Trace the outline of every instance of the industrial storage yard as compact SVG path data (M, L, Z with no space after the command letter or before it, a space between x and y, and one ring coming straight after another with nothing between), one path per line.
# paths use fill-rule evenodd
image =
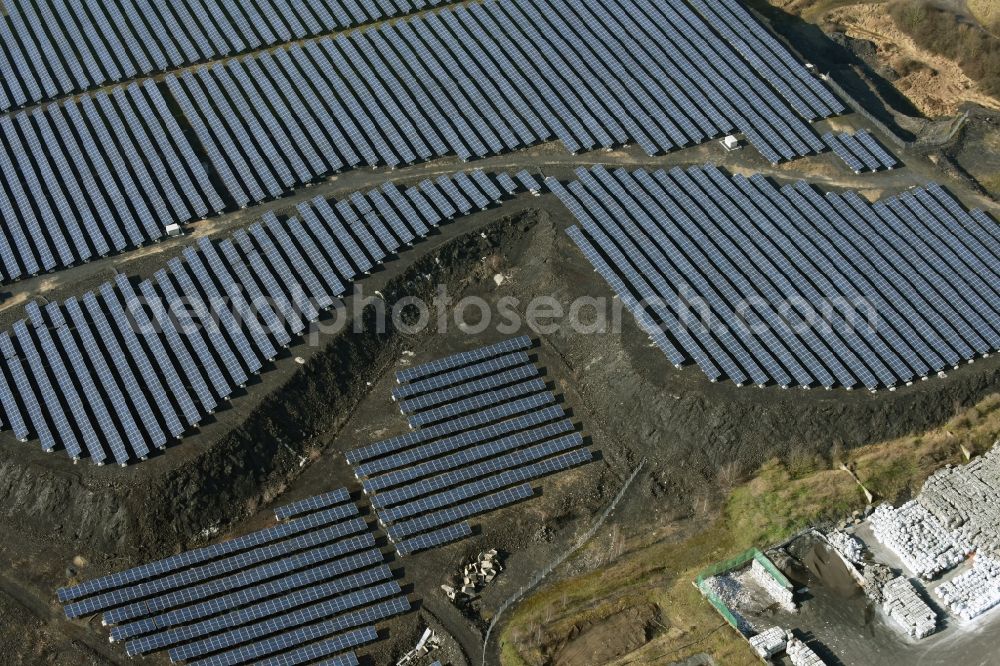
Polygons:
M446 665L995 663L1000 610L1000 231L995 174L997 107L989 81L957 55L933 77L975 77L947 107L912 75L925 51L907 41L888 57L890 28L923 38L893 1L879 22L868 3L745 2L741 0L227 1L8 0L0 3L0 450L0 664L289 664ZM932 6L996 40L996 25L977 2Z

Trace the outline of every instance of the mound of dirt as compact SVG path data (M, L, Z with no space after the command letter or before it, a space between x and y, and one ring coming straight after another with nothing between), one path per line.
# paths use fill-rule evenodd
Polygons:
M619 657L634 651L646 643L658 627L656 621L660 612L654 604L647 604L641 606L631 607L598 621L574 628L567 643L556 653L552 662L554 666L583 666L589 664L607 664Z

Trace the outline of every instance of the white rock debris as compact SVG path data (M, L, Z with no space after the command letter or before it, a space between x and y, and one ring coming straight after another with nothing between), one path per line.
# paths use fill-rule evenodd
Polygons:
M806 643L795 637L789 634L787 641L786 652L793 666L824 666L824 662Z
M762 659L767 659L785 650L787 642L787 631L781 627L776 626L767 629L757 634L749 639L750 645Z
M973 619L1000 604L1000 560L979 552L975 559L972 569L937 587L934 592L951 613L968 620Z
M990 451L965 465L957 466L948 466L932 475L925 483L917 501L938 519L945 528L956 531L963 539L971 543L977 551L991 554L1000 559L1000 447L995 447Z
M839 552L847 561L857 564L863 563L863 543L854 536L838 530L834 530L827 534L826 537L831 546Z
M912 573L928 580L962 562L973 550L972 545L960 535L945 528L934 515L916 500L912 500L897 508L884 504L876 508L869 518L875 537L897 555Z

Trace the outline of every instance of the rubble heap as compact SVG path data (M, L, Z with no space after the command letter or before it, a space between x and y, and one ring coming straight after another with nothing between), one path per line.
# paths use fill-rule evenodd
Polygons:
M787 633L785 629L775 626L757 634L749 639L750 645L762 659L767 659L785 650L787 641Z
M426 655L440 647L440 641L435 632L431 628L426 628L414 649L410 650L405 654L396 662L396 666L405 666L419 660ZM433 662L439 665L440 662Z
M804 642L788 633L787 641L786 652L793 666L824 666L823 660Z
M1000 559L1000 448L996 447L979 458L963 466L948 466L934 474L926 481L918 498L919 503L937 518L944 527L955 531L964 539L972 543L979 552L986 552Z
M863 587L867 597L877 604L881 604L883 601L882 591L888 581L896 577L891 568L883 564L873 561L865 563L863 567L863 572L864 582Z
M863 545L861 541L854 536L838 530L834 530L827 534L826 537L830 545L842 555L846 560L855 564L859 564L863 563Z
M793 598L793 591L781 585L761 563L756 557L751 563L750 574L753 580L763 588L769 596L779 603L782 607L789 611L795 611L796 607Z
M935 593L951 612L967 620L972 619L1000 604L1000 560L979 552L976 557L972 569L937 587Z
M920 598L911 582L903 577L896 577L888 582L883 588L883 610L893 619L911 636L918 639L926 637L936 631L937 620L935 612Z
M897 508L884 504L875 509L869 518L875 537L894 552L915 575L929 579L963 561L973 550L972 545L958 534L947 530L931 512L916 500L912 500Z
M480 552L475 560L464 566L458 586L440 585L442 589L450 600L458 602L475 598L483 587L493 581L503 569L497 558L498 552L495 548L484 552Z

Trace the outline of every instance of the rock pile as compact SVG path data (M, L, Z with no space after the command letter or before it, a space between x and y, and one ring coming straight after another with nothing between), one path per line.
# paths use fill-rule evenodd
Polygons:
M846 560L855 564L859 564L863 563L863 545L861 541L853 536L838 530L834 530L827 534L826 537L830 545L842 555Z
M804 642L789 633L787 641L786 652L793 666L824 666L823 660Z
M478 596L480 590L495 579L495 578L503 569L497 558L498 552L494 548L484 552L480 552L474 561L465 565L461 576L456 586L446 585L441 585L441 589L445 592L449 599L457 603L473 599Z
M996 447L979 458L963 466L948 466L931 476L926 482L917 500L947 528L956 531L963 539L972 543L979 552L987 552L1000 559L1000 448Z
M935 592L950 612L967 620L972 619L1000 604L1000 560L981 553L977 555L972 569L937 587Z
M755 635L749 639L750 645L762 659L769 659L774 655L779 653L785 650L787 642L787 633L785 629L776 626L767 629Z
M936 631L937 623L936 613L921 599L910 581L903 577L897 577L888 582L883 588L883 610L905 631L911 636L918 639L926 637Z
M934 515L915 499L897 508L884 504L875 509L869 518L875 537L894 552L914 574L928 580L962 562L973 550L972 545L958 534L945 528Z
M891 568L883 564L876 562L869 562L864 565L863 571L864 583L863 587L867 597L877 604L881 604L883 600L882 590L888 581L892 580L895 576Z

